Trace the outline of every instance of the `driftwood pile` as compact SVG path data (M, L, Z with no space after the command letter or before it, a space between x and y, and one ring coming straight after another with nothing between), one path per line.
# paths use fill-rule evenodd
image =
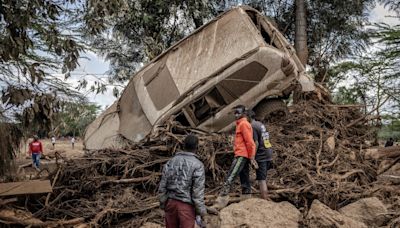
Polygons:
M39 226L44 223L59 224L82 224L98 226L116 225L121 226L138 227L146 221L162 223L163 219L160 212L156 194L162 166L180 147L185 135L190 133L198 135L200 140L199 153L207 171L206 182L206 203L211 204L217 195L233 157L232 153L231 136L220 134L212 134L198 130L183 127L174 122L169 122L146 140L123 149L110 149L94 151L82 158L69 161L59 165L59 169L49 176L53 185L53 193L39 197L28 197L22 201L0 205L8 210L24 209L31 217L36 219ZM274 150L274 168L268 172L268 181L271 198L277 201L289 201L305 214L313 200L317 199L334 209L338 208L365 197L375 195L388 202L393 210L400 208L398 187L377 182L377 174L378 162L366 160L362 152L366 146L365 142L375 133L370 131L357 107L343 107L309 101L291 107L291 113L286 120L268 125ZM16 215L7 217L0 213L0 223L29 225L24 222L18 222ZM395 219L400 216L394 212L391 216ZM240 192L238 186L236 193Z

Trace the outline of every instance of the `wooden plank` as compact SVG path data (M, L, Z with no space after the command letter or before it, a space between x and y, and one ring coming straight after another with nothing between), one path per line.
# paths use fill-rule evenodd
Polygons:
M364 107L367 105L357 104L345 104L339 105L341 104L329 104L324 106L328 106L330 107L345 108L354 108L352 107L357 108Z
M0 183L0 196L8 196L17 195L32 194L47 193L52 192L52 188L49 180L32 180L30 181L18 182Z
M185 107L182 109L185 116L191 126L191 127L195 128L197 126L198 122L198 121L194 114L192 110L187 107Z

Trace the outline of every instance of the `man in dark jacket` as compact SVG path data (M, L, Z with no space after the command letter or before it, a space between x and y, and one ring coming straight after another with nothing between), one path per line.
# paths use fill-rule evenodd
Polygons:
M194 227L196 218L197 215L203 217L206 213L206 209L204 201L205 175L204 166L196 154L198 143L198 138L193 135L188 135L184 141L184 148L186 152L179 152L170 160L165 164L159 188L159 193L160 207L165 210L165 222L167 228L180 228Z
M267 171L271 168L272 162L272 146L269 140L269 134L264 124L256 120L254 111L250 110L249 109L248 114L253 130L253 136L256 146L256 154L255 159L259 167L256 171L256 179L259 183L261 198L265 199L269 199L268 195L267 182L266 184L267 176Z

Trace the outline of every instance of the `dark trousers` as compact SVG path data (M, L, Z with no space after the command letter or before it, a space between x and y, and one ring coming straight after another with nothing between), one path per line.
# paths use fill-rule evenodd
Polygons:
M251 187L249 177L249 159L248 159L244 157L235 157L229 170L228 174L226 178L220 194L221 196L225 196L228 195L237 176L240 175L240 179L242 187L242 192L246 194L246 193L250 193L251 189Z
M195 224L195 211L193 205L178 200L172 199L168 199L168 201L165 208L165 220L166 228L194 228Z
M242 194L251 194L251 190L250 175L249 173L250 169L250 162L248 159L246 163L245 163L243 168L241 172L239 173L241 186L242 188Z

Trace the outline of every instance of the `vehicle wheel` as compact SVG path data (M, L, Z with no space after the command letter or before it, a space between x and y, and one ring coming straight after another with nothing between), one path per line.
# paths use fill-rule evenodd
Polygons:
M256 115L256 119L257 119L263 122L274 123L280 121L284 119L288 116L289 112L287 107L285 103L280 99L272 99L270 100L264 100L259 103L255 108L254 110Z

